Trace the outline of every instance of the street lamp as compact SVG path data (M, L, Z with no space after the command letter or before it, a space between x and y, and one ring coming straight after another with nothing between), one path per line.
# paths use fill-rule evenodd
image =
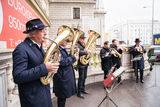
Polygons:
M152 0L152 17L151 22L152 20L151 25L151 30L152 28L151 32L152 40L152 46L154 44L153 40L154 28L154 0ZM147 8L147 6L143 6L143 8Z
M152 46L154 44L153 39L154 35L153 37L154 29L154 0L152 0Z

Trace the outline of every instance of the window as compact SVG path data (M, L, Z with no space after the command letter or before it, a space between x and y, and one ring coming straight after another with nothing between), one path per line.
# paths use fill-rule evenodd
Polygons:
M73 19L80 19L80 8L73 8Z

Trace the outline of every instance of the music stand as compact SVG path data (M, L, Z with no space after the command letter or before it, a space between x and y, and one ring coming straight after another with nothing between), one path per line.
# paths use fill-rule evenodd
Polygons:
M114 81L118 78L117 77L121 75L125 70L123 67L121 67L118 69L113 73L112 74L113 70L108 77L104 80L104 84L106 93L106 95L102 100L98 106L98 107L102 106L101 105L105 100L105 99L109 98L108 99L117 107L119 106L114 102L112 98L110 98L109 93L111 93L113 90L114 89L120 85L120 83L116 84L118 82ZM107 89L108 85L112 84L111 83L113 83L109 91L108 87Z
M138 66L138 61L142 59L142 55L138 55L136 56L130 61L133 62L135 61L135 69L137 72L138 74L138 68L137 64ZM136 76L136 73L135 74Z

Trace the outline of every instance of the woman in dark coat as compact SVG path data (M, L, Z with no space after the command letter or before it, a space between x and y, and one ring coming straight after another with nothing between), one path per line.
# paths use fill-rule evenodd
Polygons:
M77 90L76 89L76 83L74 70L72 64L76 61L77 55L76 57L74 56L69 55L66 50L65 47L67 44L66 40L65 42L62 43L59 48L60 52L61 55L59 68L57 72L54 76L53 78L54 90L56 97L58 97L58 107L65 107L66 98L68 98L75 94L76 94Z
M146 53L146 51L142 45L140 45L140 41L141 42L138 38L135 40L136 45L132 46L130 50L130 52L133 56L133 58L138 57L138 56L143 57L141 59L137 61L133 61L133 68L135 71L136 79L136 83L138 83L138 68L140 71L140 79L141 83L144 83L143 76L144 62L144 60L143 53ZM137 49L137 47L141 47L143 52L141 52L140 53L139 49Z

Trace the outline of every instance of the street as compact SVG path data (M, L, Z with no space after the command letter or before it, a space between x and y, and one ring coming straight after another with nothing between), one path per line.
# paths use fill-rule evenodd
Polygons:
M148 76L144 77L145 83L143 84L139 82L140 83L135 83L135 79L125 80L124 79L123 84L120 85L109 94L109 95L115 102L119 107L160 107L160 71L159 73L160 66L159 64L155 64L153 67L153 69ZM101 83L94 83L86 86L87 90L90 94L89 95L85 95L85 99L81 99L76 96L76 95L68 99L67 98L66 107L98 107L98 104L101 102L105 95L105 91L103 87L103 82L99 82ZM102 103L101 107L115 107L110 101L109 102L106 100ZM56 107L56 99L53 99L53 106ZM155 76L156 73L156 78Z

